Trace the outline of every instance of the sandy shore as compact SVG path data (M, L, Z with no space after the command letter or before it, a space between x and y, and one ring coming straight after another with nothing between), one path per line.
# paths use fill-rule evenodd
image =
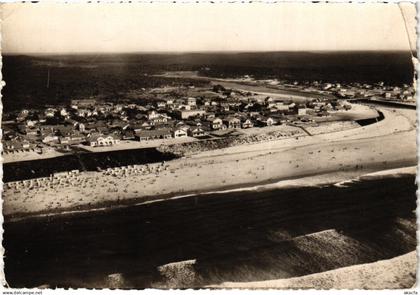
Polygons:
M227 282L220 285L212 286L207 286L211 288L235 288L258 289L329 289L378 289L382 290L387 289L397 289L410 288L416 283L416 271L417 259L416 252L414 251L407 254L390 259L366 264L351 266L325 272L295 278L263 281L251 282Z
M80 175L75 183L65 183L49 187L30 189L6 189L4 193L4 216L9 217L107 207L190 194L248 186L264 183L273 183L283 179L299 178L314 175L324 175L324 181L333 175L334 182L376 171L417 165L416 148L415 111L407 110L393 112L388 109L383 109L385 119L375 124L332 133L286 139L255 144L236 146L228 148L203 152L189 157L170 161L164 165L153 164L160 169L150 173L132 173L128 175L113 176L98 172L85 172Z

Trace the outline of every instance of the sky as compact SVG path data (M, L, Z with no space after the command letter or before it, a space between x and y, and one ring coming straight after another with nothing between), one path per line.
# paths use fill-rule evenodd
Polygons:
M131 4L127 3L121 4L56 4L7 3L2 5L2 53L72 53L157 52L235 51L325 51L358 50L410 50L410 44L415 49L415 6L411 4L357 4L335 3L331 4L291 3L263 4L259 3L245 4L164 4L160 3ZM405 26L402 11L406 20Z

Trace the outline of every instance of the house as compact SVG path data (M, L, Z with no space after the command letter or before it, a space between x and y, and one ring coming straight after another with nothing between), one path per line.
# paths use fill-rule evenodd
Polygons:
M254 126L253 122L249 119L244 119L242 122L242 128L247 129L245 128L250 128L254 127Z
M31 120L27 120L26 122L26 126L30 128L31 128L35 127L36 123L36 121Z
M57 130L58 135L65 137L65 136L69 136L73 134L74 129L72 125L57 125L55 128L55 130Z
M262 127L275 125L276 123L276 121L271 117L264 117L262 116L258 118L257 121L258 126L262 126Z
M83 123L79 123L78 126L78 130L81 132L85 132L85 125Z
M43 143L58 142L59 138L59 137L52 132L50 133L44 134L42 137L42 141Z
M196 102L197 102L196 98L192 97L188 97L187 100L187 104L190 106L196 106Z
M385 98L388 99L392 98L392 94L389 92L385 92L384 95Z
M25 149L26 149L26 150L31 148L31 145L29 141L25 140L23 140L22 143L22 148Z
M3 141L3 148L4 152L11 152L20 151L24 150L23 145L21 140L19 140L13 139L15 140L7 140Z
M140 130L135 132L135 139L141 141L153 140L158 139L165 139L172 138L172 133L170 129L166 128L161 128L163 129L147 130Z
M220 118L214 117L216 118L211 118L207 119L207 122L210 123L209 125L211 129L216 130L218 130L222 128L223 122Z
M192 108L190 105L181 104L176 107L180 110L190 111Z
M275 108L276 108L281 111L288 111L290 106L291 105L285 104L282 102L278 102L275 104Z
M298 110L298 116L303 116L307 114L307 109L305 108L299 107Z
M19 131L23 134L35 136L38 135L39 129L40 128L35 127L31 127L23 125L19 125L18 128Z
M78 109L76 113L78 117L88 117L88 114L92 113L89 110L85 109Z
M158 114L160 115L152 119L149 119L149 124L152 126L166 124L168 121L168 117L166 116Z
M160 116L161 116L159 113L154 110L150 111L149 111L147 115L147 118L150 120L158 118Z
M114 135L92 134L87 138L87 144L92 147L110 146L112 145L119 144L120 142L119 138L118 140Z
M228 112L230 109L230 105L226 102L222 102L220 105L220 109L223 111Z
M44 114L47 118L51 118L55 116L56 109L51 108L47 108L44 112Z
M183 120L188 119L191 117L200 116L202 116L206 114L206 112L205 110L201 110L197 109L198 110L177 110L175 113L175 114L178 118Z
M166 106L166 101L162 100L163 101L156 101L156 104L157 108L165 108Z
M274 101L272 97L266 97L265 100L264 99L266 105L270 105Z
M125 129L130 129L134 131L135 132L142 130L152 129L151 128L152 126L150 125L148 121L144 120L139 120L141 121L131 121L128 128Z
M271 126L276 124L276 122L273 118L269 117L264 120L266 121L262 121L267 125L265 126Z
M78 131L73 131L73 133L65 139L67 139L67 144L71 144L69 145L76 144L80 144L86 141L86 139L85 135ZM113 135L114 137L116 136L114 135ZM61 142L61 139L60 140Z
M68 116L69 115L66 109L64 108L63 107L60 111L60 115L64 117Z
M226 124L227 128L233 129L234 128L239 128L241 127L241 123L240 119L239 119L235 117L228 117L226 118L222 121Z
M129 128L122 130L122 138L125 139L135 139L135 131L133 129Z
M190 129L189 128L188 134L189 132L189 136L195 137L199 137L204 136L209 134L202 128L200 127L194 127Z
M188 135L187 131L183 128L179 128L175 130L174 129L173 136L174 138L178 138L187 137Z

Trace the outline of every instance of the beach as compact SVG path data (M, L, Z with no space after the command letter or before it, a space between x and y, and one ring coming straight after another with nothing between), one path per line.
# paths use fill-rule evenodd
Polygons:
M162 163L150 164L146 167L126 171L102 172L83 172L74 180L69 181L65 179L56 185L36 188L6 189L4 193L4 212L5 218L32 216L57 213L106 208L180 196L277 182L282 180L302 178L308 176L315 176L323 182L346 180L350 178L377 171L416 165L415 110L395 110L380 108L386 119L371 125L311 136L294 137L200 152L186 157Z

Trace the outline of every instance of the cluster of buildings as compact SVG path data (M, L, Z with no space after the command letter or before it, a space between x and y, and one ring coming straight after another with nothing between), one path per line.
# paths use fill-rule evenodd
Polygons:
M312 99L305 103L296 103L291 99L277 99L270 97L266 97L224 89L222 86L216 85L212 89L204 91L194 96L183 96L163 95L133 103L129 101L122 103L103 102L92 99L84 99L72 100L70 104L65 106L51 106L41 110L23 110L15 114L13 119L3 122L3 149L5 153L26 150L42 151L42 148L47 146L59 150L69 150L71 145L87 145L93 147L99 147L119 144L121 140L132 140L143 141L161 139L189 137L204 138L213 132L220 130L244 128L260 127L311 120L311 116L327 116L329 111L348 108L350 106L338 100L324 99Z
M404 84L401 86L395 86L385 85L384 82L379 82L374 84L360 83L348 83L344 84L340 83L324 83L316 81L302 83L295 81L289 86L301 88L301 89L307 91L316 91L320 93L329 93L341 98L353 99L354 98L366 98L383 99L385 100L409 102L415 103L416 99L415 94L415 90L412 85Z

